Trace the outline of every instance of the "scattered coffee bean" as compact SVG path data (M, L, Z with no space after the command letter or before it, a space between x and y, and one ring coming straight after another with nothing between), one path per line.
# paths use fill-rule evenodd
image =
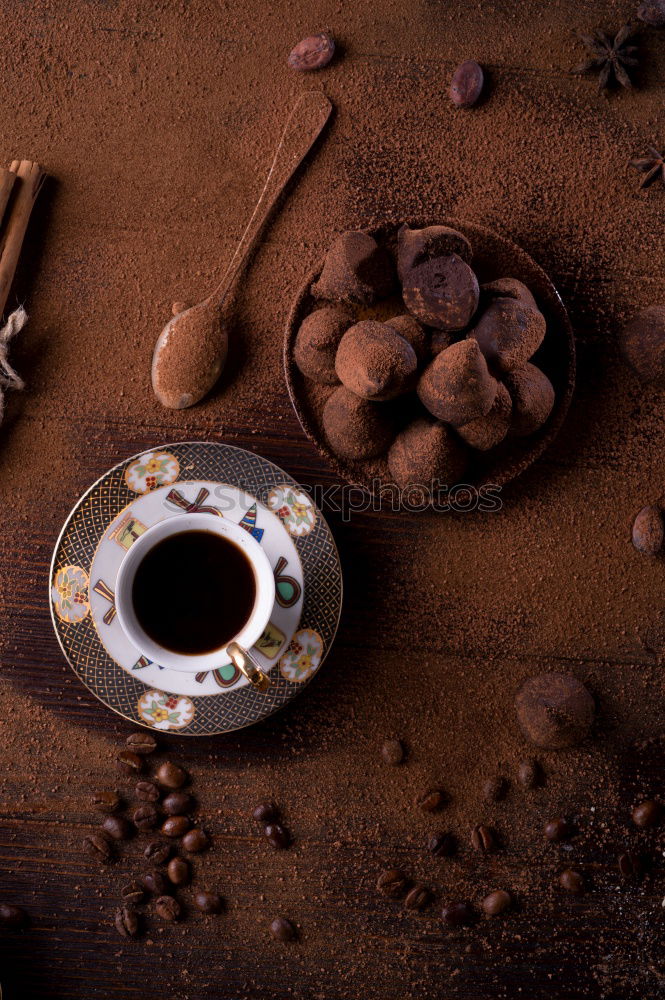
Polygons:
M416 797L415 804L425 812L434 812L439 810L445 804L445 794L440 788L433 788Z
M126 745L128 749L140 755L148 755L154 752L157 747L157 741L148 731L144 733L134 733L129 735L126 739Z
M433 835L430 839L428 845L429 850L434 856L441 857L447 857L451 856L456 852L457 846L457 841L454 835L449 833L440 832Z
M297 71L303 72L317 70L327 66L333 58L335 50L335 43L333 38L327 31L306 37L302 40L292 49L288 58L288 66Z
M160 816L159 812L153 804L148 803L137 808L133 814L133 821L138 830L143 832L151 830L157 826Z
M523 788L533 789L542 784L542 772L540 766L536 760L532 759L526 759L520 762L518 769L518 779Z
M655 825L659 820L661 811L658 803L653 800L645 800L633 808L632 815L633 824L641 828L647 828Z
M621 874L624 878L635 878L641 876L643 869L643 865L640 856L633 853L628 852L620 855L618 859L618 867Z
M26 926L29 922L28 914L20 907L14 904L8 904L4 903L0 905L0 926L9 929L20 929Z
M200 828L193 828L186 833L181 842L183 848L190 853L200 853L209 847L209 839L206 833Z
M483 796L486 802L490 803L500 801L504 799L508 790L508 784L506 779L501 776L496 776L487 780L483 786Z
M161 764L156 773L156 777L159 784L165 788L173 790L181 788L186 782L188 778L187 772L181 767L168 761Z
M162 809L168 816L183 815L192 811L195 807L195 802L192 796L188 793L180 791L174 791L165 797L161 805Z
M117 756L117 765L121 773L129 776L139 774L143 769L144 765L144 761L142 757L134 751L130 750L121 750Z
M156 864L164 864L170 856L171 852L171 845L163 841L151 841L146 847L144 851L144 857L148 860Z
M139 931L139 919L137 913L130 907L124 906L116 910L114 921L115 927L119 934L125 937L136 937Z
M102 833L94 833L84 837L83 846L87 854L101 861L107 861L110 859L112 852L111 844L108 836Z
M265 835L271 846L277 849L286 849L290 843L290 836L288 832L284 827L277 823L273 823L265 826Z
M173 896L164 895L156 899L154 905L155 911L160 918L169 922L176 921L179 917L181 913L181 907L178 901Z
M256 806L252 813L253 820L263 823L269 823L277 819L279 814L279 810L275 803L271 801L266 801Z
M113 815L110 815L105 818L102 824L102 828L106 834L114 840L120 841L130 839L134 832L134 827L126 818Z
M474 923L476 919L476 914L472 906L467 902L457 902L443 906L442 917L445 924L455 927L464 926L468 926Z
M194 895L194 902L197 908L202 912L210 914L215 913L219 913L223 908L223 902L222 898L218 893L205 890L198 890Z
M503 912L511 905L512 901L510 894L504 890L495 890L485 897L481 904L483 911L490 916L494 916Z
M189 819L185 816L178 815L176 816L169 816L164 822L161 827L161 832L165 835L172 838L180 837L187 833L191 824Z
M297 935L296 927L289 919L282 917L277 917L271 922L269 930L272 937L276 940L282 942L288 942L294 940Z
M474 849L486 853L491 853L496 847L496 839L493 832L489 827L482 825L476 825L471 832L471 843Z
M421 884L415 884L407 894L404 901L404 905L407 909L420 911L426 908L432 902L432 894L428 887Z
M174 885L184 885L189 881L190 875L190 867L188 862L180 857L173 857L170 861L167 867L167 876Z
M147 891L157 896L162 896L168 892L168 883L166 878L162 872L156 869L152 869L141 876L140 882Z
M407 892L410 885L410 881L403 871L399 869L391 869L383 872L379 877L377 881L377 889L385 895L395 899L403 897Z
M126 905L136 905L143 902L146 894L143 886L137 881L133 881L121 887L120 894L123 901Z
M403 745L398 739L388 739L383 744L381 750L381 756L384 762L390 765L395 766L403 762L405 754Z
M553 842L558 842L570 839L574 832L573 826L564 818L559 817L547 822L544 827L545 838Z
M457 107L468 108L476 104L481 94L484 82L483 70L478 63L472 60L467 60L457 67L453 75L450 86L450 99Z
M136 796L139 800L154 803L158 802L161 794L157 785L151 781L139 781L135 787L135 792Z
M572 869L567 869L560 874L559 881L560 886L565 890L574 894L582 894L585 888L583 876L578 872Z
M100 812L110 814L115 812L120 808L122 801L117 792L110 790L95 792L92 797L92 803L94 808Z
M553 750L571 747L580 743L589 736L595 717L596 709L593 697L584 685L570 673L549 672L530 677L524 683L515 697L515 707L519 723L526 738L538 746Z

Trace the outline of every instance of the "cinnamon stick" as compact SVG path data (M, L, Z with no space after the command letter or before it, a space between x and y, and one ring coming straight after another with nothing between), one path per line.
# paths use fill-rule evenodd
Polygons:
M21 249L33 206L43 183L45 176L38 163L27 160L13 161L9 169L16 176L18 188L9 211L9 216L4 231L0 237L0 317L3 314L18 262Z
M16 174L7 168L0 169L0 221L2 220L16 179Z

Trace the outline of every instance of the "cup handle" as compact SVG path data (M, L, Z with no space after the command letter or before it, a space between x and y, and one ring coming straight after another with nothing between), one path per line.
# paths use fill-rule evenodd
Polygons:
M227 652L233 663L248 680L255 689L264 693L267 691L271 683L269 676L263 671L256 660L252 657L251 653L244 649L237 642L231 642L227 647Z

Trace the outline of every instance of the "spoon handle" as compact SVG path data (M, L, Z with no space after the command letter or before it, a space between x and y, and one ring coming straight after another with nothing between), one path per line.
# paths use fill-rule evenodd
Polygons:
M332 111L332 104L321 91L307 91L299 98L288 120L274 156L263 190L248 224L220 283L210 296L209 301L218 308L222 306L240 269L248 257L266 221L286 186L322 131Z

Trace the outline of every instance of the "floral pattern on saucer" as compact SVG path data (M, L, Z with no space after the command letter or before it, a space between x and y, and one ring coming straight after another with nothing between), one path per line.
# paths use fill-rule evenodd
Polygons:
M293 637L287 651L280 660L280 671L285 678L292 682L300 683L311 677L320 666L324 645L321 637L316 631L304 629L297 632Z
M179 463L176 457L169 452L153 451L142 455L128 466L125 473L125 480L128 487L136 493L143 494L160 486L169 485L177 480L179 473Z
M301 490L288 484L282 484L270 490L267 500L269 508L276 513L292 536L298 537L310 534L316 522L316 509L308 494Z
M195 706L190 698L152 690L147 692L138 701L138 714L143 721L154 728L163 731L183 729L193 720L195 713Z
M78 566L72 565L63 566L55 573L51 590L52 603L56 614L63 622L80 622L88 615L89 609L88 591L89 581L88 575L85 570Z

